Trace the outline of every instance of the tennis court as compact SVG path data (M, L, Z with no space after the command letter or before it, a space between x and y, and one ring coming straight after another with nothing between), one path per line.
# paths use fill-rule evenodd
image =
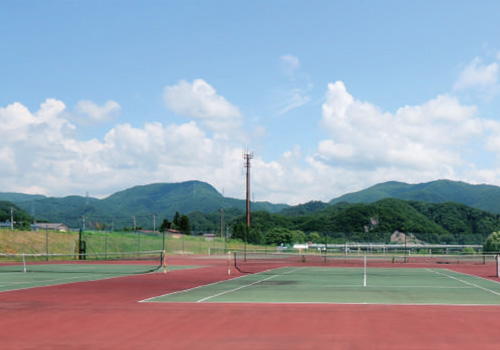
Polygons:
M343 259L311 256L253 256L248 253L246 262L233 259L229 265L226 257L188 256L167 256L167 273L160 272L132 273L117 276L109 271L115 265L141 266L149 269L158 267L158 261L124 259L115 261L77 261L73 265L81 266L102 265L105 269L86 282L69 284L64 278L82 278L90 272L28 272L36 266L51 270L70 263L60 261L26 264L27 272L0 272L0 283L15 282L14 278L25 278L30 287L15 289L12 285L0 293L0 342L2 349L130 349L197 349L332 349L414 350L419 349L450 350L478 348L490 350L498 349L499 279L494 276L496 264L489 260L432 258L424 263L415 260L369 259L365 269L363 259L351 257ZM44 279L58 279L55 284L40 288L33 288Z
M167 268L164 262L163 250L143 252L96 254L80 259L78 255L56 254L0 254L0 292L79 282L86 282L119 277L151 273L166 273ZM200 266L168 266L169 271L178 269L195 268Z
M421 268L376 268L298 267L285 267L270 270L196 288L169 294L147 300L148 302L245 303L321 303L333 304L337 303L356 304L397 304L416 305L420 304L439 305L500 305L500 284L494 281L445 269Z

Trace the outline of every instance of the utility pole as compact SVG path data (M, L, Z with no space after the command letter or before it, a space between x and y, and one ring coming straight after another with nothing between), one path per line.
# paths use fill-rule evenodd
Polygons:
M245 161L244 167L246 168L246 208L247 228L251 227L250 226L250 170L251 164L250 166L250 161L253 157L253 152L249 152L244 154L243 157Z
M250 221L251 216L250 211L250 161L253 157L253 152L248 152L244 153L243 158L245 161L244 167L246 168L246 220L247 222L245 234L245 246L244 244L245 259L244 259L246 262L246 246L248 238L248 235L250 227Z
M134 234L137 234L138 242L137 240L138 246L137 251L140 251L140 235L138 231L137 233L136 226L137 228L136 217L134 216L132 216L134 229Z

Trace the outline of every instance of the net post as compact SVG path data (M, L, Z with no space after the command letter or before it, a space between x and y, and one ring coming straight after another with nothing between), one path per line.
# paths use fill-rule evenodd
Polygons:
M166 258L166 253L164 249L161 254L162 254L162 258L163 272L165 274L167 273Z
M496 276L497 278L500 277L500 254L496 254Z
M228 251L227 266L227 274L230 275L231 273L230 265L231 261L231 255L230 251Z
M239 269L237 265L237 253L235 250L233 253L233 257L234 265L235 269L239 271Z
M26 273L27 271L26 261L25 257L25 253L22 254L23 266L23 272Z
M365 253L364 258L364 276L363 287L366 287L367 283L367 275L366 271L367 261L367 257Z

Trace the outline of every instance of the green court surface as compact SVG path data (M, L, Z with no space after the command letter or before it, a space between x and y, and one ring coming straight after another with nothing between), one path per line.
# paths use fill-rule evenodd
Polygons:
M163 273L163 268L158 268L154 271L147 271L144 266L131 264L132 265L122 264L92 264L90 269L89 265L67 264L49 264L39 267L40 271L37 271L37 266L31 266L29 272L17 272L0 268L0 292L48 286L78 282L85 282L146 273ZM196 268L200 266L168 266L168 271L172 270Z
M250 275L145 300L145 302L236 303L323 303L421 305L500 305L500 283L494 281L443 269L403 268L344 268L316 267L287 267Z

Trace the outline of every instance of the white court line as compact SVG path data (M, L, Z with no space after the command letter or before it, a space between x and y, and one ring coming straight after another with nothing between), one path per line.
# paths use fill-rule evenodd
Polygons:
M188 292L206 287L224 283L248 277L249 276L253 276L271 272L272 271L281 269L283 268L278 268L280 269L273 269L264 271L254 274L250 275L246 275L234 278L221 281L214 282L209 284L202 285L183 290L175 291L176 292L167 293L162 295L156 296L139 301L139 303L148 302L155 299L183 293ZM282 274L288 274L294 271L298 270L298 268L287 272ZM274 275L271 277L275 277L279 275ZM205 299L212 298L210 297L209 297ZM264 280L260 280L258 282L262 281ZM256 283L251 283L254 284ZM160 302L162 301L157 301ZM199 302L201 301L196 301Z
M500 296L500 293L492 290L473 283L468 282L456 277L448 275L444 273L432 270L433 269L427 269L427 270L437 274L445 276L463 283L483 290L496 295Z
M95 274L86 275L64 278L56 279L39 281L35 282L31 281L25 282L18 282L21 284L25 283L26 284L33 284L29 286L20 288L4 290L0 290L0 293L13 292L30 289L37 288L42 288L68 284L81 283L101 281L118 278L126 277L130 277L132 275L117 275L104 278L98 278L103 275ZM58 282L61 281L62 283L57 283L45 285L33 285L34 284L50 282ZM89 279L73 281L68 281L67 280L75 279L83 277L88 277L92 277ZM67 281L67 282L62 282L63 281Z
M253 285L269 280L278 276L281 276L279 275L274 275L264 279L260 280L243 286L222 292L196 301L196 303L199 303L222 295L236 291Z
M28 285L34 284L63 281L81 278L81 277L96 276L91 274L90 274L88 275L76 276L72 277L62 278L47 280L32 281L12 282L1 282L0 286L8 286L22 284L30 284Z
M395 285L369 285L365 287L362 286L358 284L356 285L326 285L325 287L329 288L333 288L337 287L342 288L358 288L356 287L363 288L381 289L390 288L409 288L432 289L471 289L474 287L470 286L457 286L453 287L443 286L433 286L411 285L399 285L401 286Z
M139 303L146 302L148 302L153 299L170 296L173 295L182 293L187 292L205 287L223 283L229 281L231 281L243 278L248 276L250 275L244 275L246 276L242 276L226 280L219 281L199 286L173 292L164 294L162 295L156 296L142 300L139 301ZM174 270L177 271L182 271L180 270Z
M257 284L271 279L280 276L284 275L289 274L299 269L299 268L280 274L273 275L267 278L256 281L247 285L241 286L237 288L219 293L196 301L198 303L203 302L210 299L226 294Z

